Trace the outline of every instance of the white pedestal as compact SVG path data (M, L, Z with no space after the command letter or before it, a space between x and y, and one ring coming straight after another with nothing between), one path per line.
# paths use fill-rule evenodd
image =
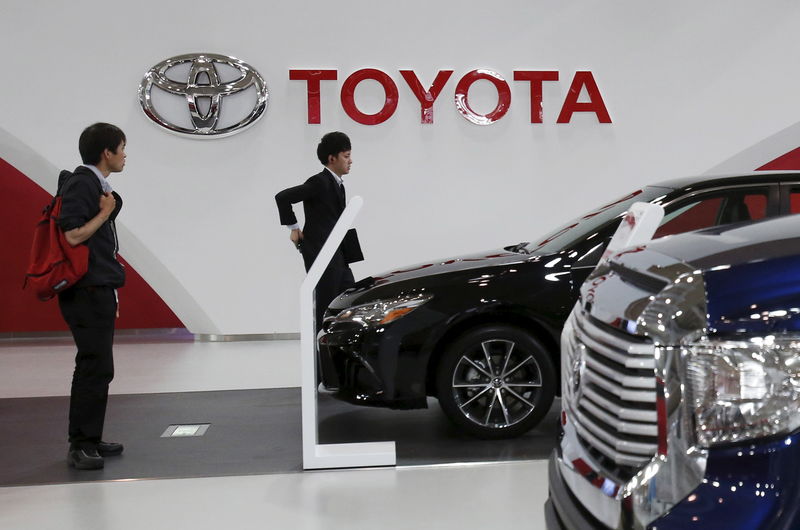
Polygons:
M381 442L336 444L319 445L318 428L316 338L314 289L348 230L352 225L363 204L363 199L357 195L350 200L308 273L300 288L302 385L301 393L302 419L303 469L388 466L394 466L396 462L395 441Z

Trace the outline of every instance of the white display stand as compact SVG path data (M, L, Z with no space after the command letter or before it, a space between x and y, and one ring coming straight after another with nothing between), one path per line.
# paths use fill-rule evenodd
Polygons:
M301 362L301 382L303 469L310 469L386 466L394 466L396 462L395 442L381 442L334 444L319 445L318 433L317 380L315 306L314 290L322 275L348 230L352 225L363 204L363 200L359 195L350 200L309 271L300 288Z
M618 252L626 248L644 244L650 241L658 228L664 216L664 210L662 206L644 202L635 202L629 208L600 259L600 264Z

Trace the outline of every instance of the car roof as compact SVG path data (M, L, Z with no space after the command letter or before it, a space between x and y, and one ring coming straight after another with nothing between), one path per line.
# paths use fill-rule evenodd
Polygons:
M800 171L759 171L755 172L718 175L705 175L686 177L663 181L652 184L652 186L669 188L677 190L680 189L685 191L746 184L763 184L779 182L796 182L800 183Z

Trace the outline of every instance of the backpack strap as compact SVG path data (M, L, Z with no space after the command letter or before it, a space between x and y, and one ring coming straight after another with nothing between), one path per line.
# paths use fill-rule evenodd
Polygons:
M61 196L63 188L73 175L73 173L67 170L62 170L59 175L58 180L56 196Z

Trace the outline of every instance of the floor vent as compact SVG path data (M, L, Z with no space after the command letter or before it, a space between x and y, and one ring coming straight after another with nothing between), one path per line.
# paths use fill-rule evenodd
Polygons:
M209 424L178 424L174 425L170 425L160 437L196 437L203 436L211 425Z

